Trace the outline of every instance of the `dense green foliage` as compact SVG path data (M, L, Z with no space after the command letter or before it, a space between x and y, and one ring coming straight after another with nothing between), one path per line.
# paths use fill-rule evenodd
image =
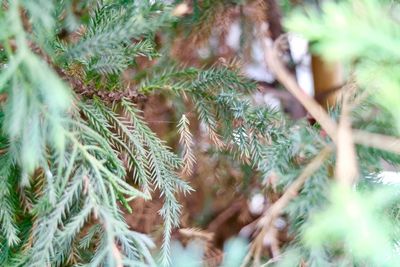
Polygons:
M0 1L1 49L0 93L7 99L1 102L0 123L2 130L0 138L0 266L157 266L161 265L198 266L189 262L185 265L170 257L172 229L179 226L181 213L178 193L188 194L194 189L182 178L182 173L190 174L195 158L190 147L194 143L186 116L185 103L191 102L197 117L215 148L210 152L243 166L251 167L266 191L270 176L279 177L275 190L282 193L298 177L306 165L326 147L336 145L331 139L323 134L319 125L304 120L292 121L281 112L270 107L255 104L252 97L258 86L243 76L234 62L221 62L203 67L183 66L170 57L168 50L177 22L193 28L205 23L217 6L245 5L243 1L202 1L202 5L196 4L192 15L182 18L178 17L173 6L160 1L77 1L79 12L72 10L72 1L30 0ZM354 190L338 186L333 180L332 168L337 160L333 152L311 175L298 195L284 210L292 238L277 264L281 266L296 266L304 262L311 266L399 266L397 248L399 240L397 192L382 185L378 180L383 160L395 165L400 162L399 155L372 148L356 146L360 175ZM399 78L397 62L398 19L375 0L325 5L323 13L311 12L308 16L298 13L287 21L288 28L301 33L312 42L317 52L335 59L342 59L354 72L360 90L354 97L365 91L370 92L351 112L353 128L398 136ZM182 157L155 134L147 124L140 109L141 96L162 93L174 101L177 130L181 135ZM160 212L164 223L162 248L155 248L151 237L131 230L124 219L124 213L133 212L128 203L135 198L151 199L155 191L164 199ZM222 266L240 266L244 244L231 243L226 255L236 255L235 261L226 256ZM126 85L120 75L128 69L135 70L135 86ZM158 59L143 69L139 58ZM341 111L340 105L329 113L336 121ZM165 38L165 47L158 48L157 33ZM172 251L184 254L183 249L175 246ZM63 38L63 31L68 31L72 37Z

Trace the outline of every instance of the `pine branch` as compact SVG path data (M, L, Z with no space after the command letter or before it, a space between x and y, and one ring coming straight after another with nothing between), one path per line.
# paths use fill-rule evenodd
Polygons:
M215 117L210 109L210 105L203 100L199 96L195 95L196 107L198 113L199 119L204 125L206 128L207 133L211 141L220 149L222 149L225 145L221 139L220 135L217 132L217 122Z
M137 39L144 35L151 33L163 26L166 22L171 21L171 16L166 12L156 12L163 10L155 5L142 6L142 8L138 8L136 4L131 4L126 6L122 6L109 4L105 4L98 7L92 16L87 30L87 34L75 45L69 48L66 53L70 58L85 61L93 57L104 55L114 55L116 51L123 51L125 46L129 44L131 39Z
M7 244L10 248L16 245L20 242L20 238L18 236L19 231L16 224L16 211L12 202L11 190L10 185L9 178L12 174L13 166L9 153L1 156L0 159L0 234L7 240Z
M164 265L169 265L170 261L169 254L171 238L171 232L174 227L178 226L180 215L180 205L175 196L178 191L181 191L186 194L192 190L189 185L179 179L178 175L175 171L181 164L180 160L165 147L162 143L149 128L140 118L138 114L138 110L130 103L124 100L120 103L130 118L134 128L141 137L143 141L148 147L147 158L149 162L148 168L151 174L152 181L159 190L164 198L164 204L160 212L160 213L164 220L164 240L162 248L161 263Z
M180 144L182 145L183 149L183 161L184 165L182 170L181 171L182 174L188 176L192 175L194 166L196 162L195 155L194 157L193 150L193 144L192 135L189 129L189 121L185 115L183 114L178 124L178 131L180 134Z

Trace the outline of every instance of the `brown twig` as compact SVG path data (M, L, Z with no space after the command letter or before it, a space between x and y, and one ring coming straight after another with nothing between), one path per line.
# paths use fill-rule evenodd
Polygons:
M246 257L243 262L242 266L244 267L249 261L253 256L255 260L255 264L260 261L261 251L263 245L263 241L266 234L272 226L275 219L282 213L284 209L289 203L292 199L296 197L301 188L309 176L310 177L320 167L332 151L332 146L327 146L304 168L302 172L296 180L291 184L280 198L268 209L264 213L258 222L257 226L260 230L250 247L249 251Z
M97 97L102 100L108 103L125 99L129 100L133 102L143 102L146 98L143 94L139 94L135 89L131 89L123 91L116 91L100 90L92 86L85 84L81 79L70 74L65 70L56 65L50 56L43 51L40 46L29 40L28 45L32 52L37 55L47 63L49 67L53 68L56 72L64 81L68 83L75 93L82 97L90 98ZM7 94L0 94L0 103L5 102L7 98ZM10 40L10 44L12 49L16 50L17 46L14 40Z
M214 237L214 234L215 233L196 228L182 228L178 230L180 234L188 238L196 239L200 239L209 242L213 241Z
M6 93L1 93L0 96L0 104L4 102L6 102L7 98L8 98L8 94Z
M61 68L55 66L55 69L60 77L69 84L76 94L82 97L90 98L97 97L103 101L110 103L110 102L119 101L123 99L129 100L133 102L143 102L147 97L141 94L140 94L134 89L123 91L116 91L100 90L90 85L85 84L80 78L72 76L68 72Z
M336 131L337 127L335 122L318 103L312 97L308 95L301 89L296 80L293 76L286 68L281 61L278 56L278 45L286 35L281 35L274 43L272 48L268 43L264 42L265 46L265 59L270 69L276 76L277 80L286 87L286 88L303 106L315 119L332 139L334 141L336 141Z
M243 205L242 200L240 200L235 202L230 205L215 218L209 225L207 229L207 230L211 232L215 232L221 225L233 216L243 208Z
M350 97L354 90L355 86L349 86L343 93L343 101L340 120L338 127L337 134L337 158L336 162L335 175L338 181L343 184L347 186L351 186L358 177L358 172L357 159L356 152L353 140L351 123L350 114L351 108L350 103Z
M296 80L285 67L278 56L278 47L279 41L286 35L282 35L274 44L272 47L267 43L265 43L265 59L271 71L275 73L277 80L286 87L286 88L304 107L314 118L331 138L336 144L337 138L337 124L317 102L311 97L302 91ZM400 139L395 137L372 133L360 130L352 129L354 143L388 151L391 152L400 154ZM368 95L362 95L359 101L365 98Z
M373 133L361 130L353 129L353 140L358 144L384 150L395 153L400 154L400 139L396 137L384 135L382 134Z

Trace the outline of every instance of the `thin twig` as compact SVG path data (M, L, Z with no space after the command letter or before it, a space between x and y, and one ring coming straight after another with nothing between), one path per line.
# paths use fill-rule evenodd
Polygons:
M347 186L351 186L358 177L358 172L357 159L356 152L353 140L351 123L350 114L351 108L350 103L350 97L354 90L355 86L349 86L343 93L343 101L340 120L338 127L337 134L337 158L336 162L335 175L339 182Z
M207 230L211 232L215 232L221 225L233 216L243 208L242 199L231 204L213 220L209 225L207 229Z
M254 255L255 263L259 262L260 252L263 245L263 241L266 234L276 218L282 213L284 209L289 203L292 199L296 197L301 188L305 182L324 162L333 150L331 146L327 146L304 168L302 172L296 180L291 184L280 198L268 209L264 212L257 225L260 230L250 247L249 251L244 260L241 266L244 267L250 260Z
M0 103L6 102L6 101L8 97L7 93L1 93L0 96Z
M264 225L268 221L268 217L276 217L281 214L284 207L295 197L296 197L299 191L307 179L323 164L325 160L330 154L333 150L331 146L327 146L304 168L302 172L296 180L291 184L280 198L267 210L265 212L262 219L259 222L260 225Z
M331 138L336 144L337 136L337 124L319 104L311 97L304 92L297 83L295 78L292 75L285 67L278 56L278 42L286 35L282 35L274 44L272 47L267 43L265 43L265 59L272 72L275 73L277 80L286 87L286 88L303 106L314 118ZM353 129L353 139L354 143L379 149L385 150L391 152L400 154L400 139L395 137L372 133L360 130ZM363 95L362 99L368 95Z
M400 154L400 139L396 137L384 135L383 134L373 133L361 130L353 129L353 140L358 144L384 150L395 153Z
M200 239L209 242L213 241L214 235L214 233L213 232L209 232L198 228L180 228L178 231L182 236L193 239Z
M336 141L336 133L337 129L335 121L329 116L326 112L312 97L308 95L301 89L296 80L293 76L286 68L281 61L278 56L278 47L279 43L286 35L281 35L274 43L272 47L266 42L264 42L265 46L265 59L270 69L275 75L277 79L281 84L285 86L288 91L292 94L315 119L332 139L334 141Z

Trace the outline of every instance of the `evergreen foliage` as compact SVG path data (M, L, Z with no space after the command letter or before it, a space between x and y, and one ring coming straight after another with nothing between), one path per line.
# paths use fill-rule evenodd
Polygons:
M274 186L278 192L283 192L294 183L307 164L326 147L335 146L333 140L323 134L318 124L312 125L305 120L292 121L272 107L255 105L252 96L258 86L241 74L235 62L225 62L203 67L182 66L174 62L163 49L157 49L156 34L179 21L193 20L192 24L198 27L225 5L229 6L242 5L241 1L195 1L193 17L180 19L174 13L173 6L160 1L81 1L78 8L85 14L77 17L73 10L73 1L34 0L1 1L0 22L3 30L0 35L1 52L0 94L7 99L1 102L0 123L2 130L0 137L0 266L167 266L177 261L170 257L172 230L180 224L181 208L178 199L179 193L188 194L194 189L182 177L191 175L196 162L189 119L183 114L177 125L182 153L182 158L152 131L142 115L140 100L143 95L164 93L175 99L174 106L190 101L198 120L217 149L213 152L223 158L227 153L231 162L252 168L266 188L272 175L280 178ZM390 224L398 221L397 193L387 189L378 181L382 161L399 164L399 156L389 152L358 146L357 153L361 175L354 192L332 184L332 167L336 161L335 155L329 156L307 180L297 196L284 210L293 239L285 250L280 266L296 266L305 261L310 266L337 266L343 264L373 266L398 266L395 249L399 241L398 228ZM313 12L307 17L296 13L287 24L314 42L316 51L325 55L341 55L350 66L355 60L356 79L363 91L383 88L377 98L373 93L352 109L352 127L384 134L398 135L398 128L392 126L393 121L399 121L397 60L398 22L391 16L386 16L380 29L375 29L376 20L386 12L375 0L362 2L326 4L323 9L326 17ZM164 201L159 212L163 220L163 240L159 260L155 255L157 250L150 237L130 229L123 216L127 212L134 212L128 203L135 198L151 199L157 193ZM125 84L120 75L128 69L136 69L136 87ZM157 63L144 70L138 62L142 56L150 59L161 57ZM71 40L61 38L63 29L77 34ZM374 83L364 82L370 73L380 73ZM329 115L334 119L339 118L341 105ZM376 33L380 38L364 36L365 30ZM228 254L237 247L243 251L242 243L227 248ZM366 231L373 237L374 242L364 242ZM370 110L376 111L372 119L363 115ZM222 266L235 266L227 257ZM377 216L382 216L386 230L382 228ZM326 236L327 231L337 244L333 244ZM359 228L356 219L366 223ZM366 195L371 195L371 201L364 201ZM363 13L356 11L361 5Z
M162 12L163 4L137 3L127 4L121 3L109 4L99 2L92 13L84 34L77 43L69 44L54 41L53 51L49 52L46 63L40 56L51 46L38 47L44 30L54 35L56 13L51 6L41 10L41 5L52 4L50 0L36 3L12 1L3 11L2 24L10 24L10 32L2 38L3 51L7 65L3 65L2 80L2 90L7 96L7 103L2 111L2 125L5 134L2 145L4 152L1 157L2 189L1 211L2 239L1 266L61 266L67 263L111 266L155 264L149 250L153 245L148 237L130 230L124 221L120 204L130 211L128 201L137 197L148 199L153 186L158 189L165 200L165 205L160 212L165 220L164 260L167 264L171 229L178 224L179 208L175 195L178 190L189 191L190 187L178 178L176 171L182 163L145 124L135 106L123 99L110 108L98 99L77 99L52 68L69 67L74 62L82 63L88 76L92 72L98 75L118 74L133 62L126 61L133 56L157 56L150 35L172 17L168 12ZM25 31L23 24L25 19L38 20L38 32ZM133 180L140 188L130 185L126 179L127 170L133 172ZM129 153L128 167L120 159L121 153ZM85 225L91 225L91 229L84 237ZM26 8L28 14L19 14L19 8ZM20 192L12 193L12 186L20 188ZM19 230L19 225L29 228ZM137 42L129 44L133 37ZM10 48L10 40L16 44ZM120 108L124 110L120 113L115 112ZM22 224L27 219L30 223ZM145 35L149 38L141 40Z

